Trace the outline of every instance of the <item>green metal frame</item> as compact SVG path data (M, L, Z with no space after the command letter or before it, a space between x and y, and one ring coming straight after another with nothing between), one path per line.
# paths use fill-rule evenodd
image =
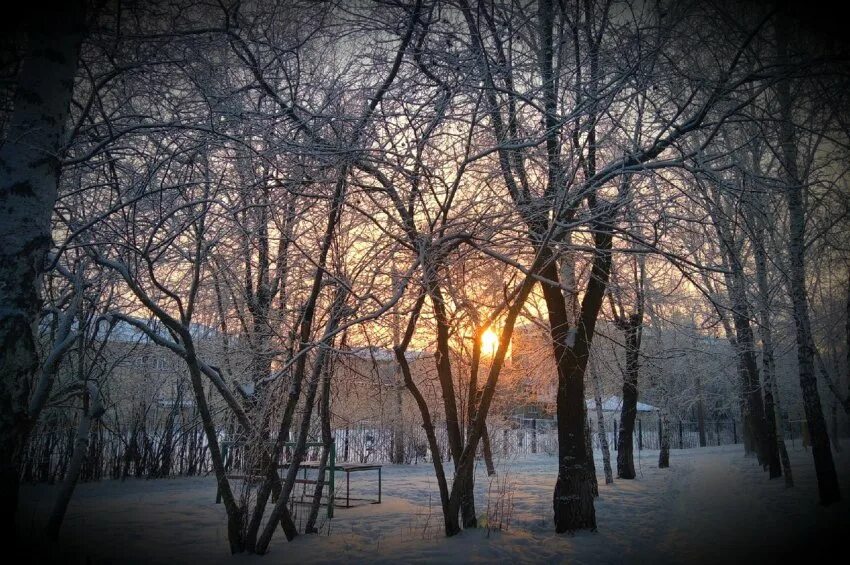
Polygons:
M328 504L327 515L328 519L332 519L334 514L335 490L336 454L335 441L331 440L327 463L325 471L329 476L326 475L326 485L328 488ZM222 460L226 462L230 447L237 444L237 442L227 441L221 442L222 454ZM324 442L307 442L305 447L325 447ZM297 442L286 442L284 446L297 447ZM217 492L217 503L220 495ZM241 441L239 445L244 445ZM305 479L306 477L306 467L305 470Z
M332 438L330 445L330 449L326 466L325 471L329 476L326 475L326 486L329 488L328 493L328 504L327 515L328 519L332 519L334 514L335 488L336 457L335 450L335 442ZM307 442L305 445L306 448L315 447L325 447L324 442ZM286 442L284 446L297 447L297 442ZM307 469L305 467L305 478Z

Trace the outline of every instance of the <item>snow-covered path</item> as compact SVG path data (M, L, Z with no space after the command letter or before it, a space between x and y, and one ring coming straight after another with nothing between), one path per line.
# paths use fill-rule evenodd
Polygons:
M782 480L769 481L753 459L744 457L740 445L672 451L670 470L657 470L657 451L643 451L639 460L639 475L635 481L615 480L614 485L601 485L596 507L599 532L556 536L551 525L551 495L556 465L555 458L545 455L499 463L499 482L490 480L478 469L476 501L480 519L484 520L499 498L513 497L507 531L477 529L448 540L442 536L437 486L430 465L384 467L384 503L340 510L319 536L302 536L289 545L277 534L268 556L228 555L223 506L214 504L215 488L212 477L147 481L113 481L80 485L70 507L60 545L65 563L70 553L92 563L292 563L371 562L660 563L722 562L750 557L758 564L850 526L850 504L846 501L828 508L819 507L810 453L799 449L791 451L797 487L786 489ZM55 487L25 486L22 493L25 536L37 536L56 491ZM845 498L850 497L850 444L837 458ZM351 486L366 488L368 481L364 476ZM39 548L59 552L38 539Z
M719 448L708 448L698 456L686 459L687 469L675 474L671 482L674 492L669 523L663 533L660 549L682 561L714 563L732 558L743 560L748 558L760 563L782 555L790 549L804 548L815 540L850 525L847 501L829 508L822 508L815 504L817 490L810 453L802 450L791 454L796 484L794 489L786 489L783 479L768 481L755 460L742 457L735 451ZM845 496L849 496L846 455L838 460Z

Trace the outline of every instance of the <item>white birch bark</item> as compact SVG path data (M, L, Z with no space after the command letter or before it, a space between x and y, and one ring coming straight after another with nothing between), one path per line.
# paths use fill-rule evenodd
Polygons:
M59 155L65 143L65 131L82 37L83 7L77 2L69 2L63 7L46 10L38 29L28 34L29 49L18 77L12 112L0 150L0 513L13 517L17 506L19 469L23 447L32 424L28 414L28 402L30 383L40 364L32 328L36 322L41 307L40 286L51 241L51 216L57 196L60 167Z

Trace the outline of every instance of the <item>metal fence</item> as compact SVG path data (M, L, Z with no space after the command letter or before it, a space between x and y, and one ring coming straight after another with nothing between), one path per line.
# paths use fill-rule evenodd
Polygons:
M210 473L211 467L205 436L193 417L176 425L174 434L164 434L160 431L117 434L98 423L94 427L89 446L89 453L80 479L84 481L131 476L148 478L172 475L193 475ZM403 462L409 464L429 462L433 457L422 426L407 426L399 432L370 422L362 422L333 429L338 461L363 463L390 462L396 459L396 441L403 442ZM527 418L519 421L488 425L491 454L498 459L510 459L545 453L552 455L557 453L557 429L553 420ZM50 482L62 480L72 451L74 426L70 424L37 430L31 438L26 452L22 479L34 482ZM704 421L702 442L698 421L674 420L670 424L670 449L681 449L736 444L743 442L741 425L733 420ZM660 420L653 416L636 418L634 434L634 449L659 450ZM789 449L805 449L810 445L805 420L785 420L781 431ZM440 456L445 462L450 458L447 434L444 422L434 421L435 431ZM607 423L607 438L611 451L617 451L618 421L614 419ZM594 449L601 449L598 433L592 428L591 435ZM307 460L318 458L318 453L307 453ZM222 441L230 437L222 432Z
M698 421L672 420L670 424L670 449L686 449L705 446L715 446L736 444L742 441L741 433L738 423L733 420L727 420L705 421L703 427L703 438L701 438ZM650 417L636 418L633 443L636 449L660 449L661 422L660 418ZM615 419L607 432L608 442L612 450L616 450L618 441L618 421ZM594 429L593 434L595 448L600 448L598 433Z

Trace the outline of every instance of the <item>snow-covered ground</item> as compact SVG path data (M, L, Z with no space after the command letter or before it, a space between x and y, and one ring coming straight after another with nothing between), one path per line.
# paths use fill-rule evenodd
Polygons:
M845 501L827 508L818 505L811 454L798 445L790 450L796 486L787 490L782 479L771 481L752 458L744 458L741 445L671 451L671 469L657 469L657 450L640 454L637 480L615 480L613 485L600 484L600 496L596 504L598 531L566 535L554 534L551 517L551 497L557 459L545 454L498 463L499 476L490 481L481 465L477 472L476 508L484 526L447 540L442 534L438 494L430 463L413 466L386 465L383 470L383 504L337 510L333 522L324 524L321 535L303 536L288 544L278 529L267 556L228 555L224 507L215 504L215 485L212 477L153 480L110 481L79 485L69 508L58 547L47 543L39 535L56 492L56 486L23 486L20 539L32 547L30 556L61 556L63 562L110 563L217 563L240 564L358 562L666 563L723 562L748 559L756 563L778 559L824 542L844 542L833 536L850 532L850 444L846 444L836 461ZM366 493L373 480L373 474L352 475L352 492ZM500 532L496 519L486 520L501 499L507 509Z

